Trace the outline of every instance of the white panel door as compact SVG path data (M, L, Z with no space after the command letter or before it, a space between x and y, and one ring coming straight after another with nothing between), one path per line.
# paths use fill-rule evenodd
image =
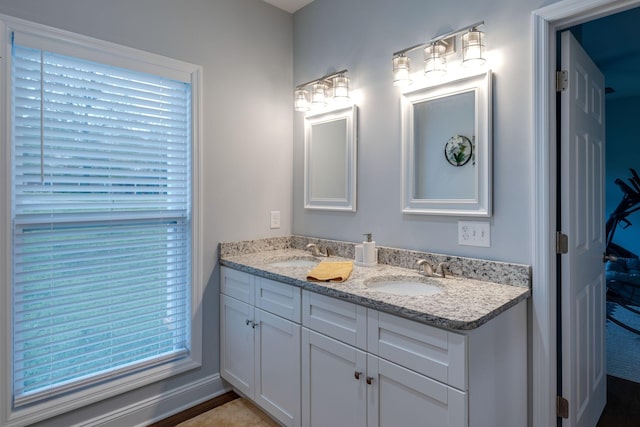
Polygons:
M301 423L300 412L301 408L300 363L300 351L301 347L300 325L256 308L254 312L256 325L255 330L256 345L255 366L255 391L254 400L287 427L298 427Z
M221 376L245 395L250 396L253 390L254 378L254 351L253 306L226 295L220 294L221 325Z
M443 427L468 427L467 393L463 392L395 364L369 354L367 378L371 383L368 387L368 427L424 426Z
M562 33L561 68L568 71L568 89L561 93L561 203L561 229L568 235L569 243L568 254L562 255L561 274L562 394L569 402L569 418L564 420L563 426L594 427L599 419L606 402L605 319L605 279L602 258L605 247L604 225L604 178L605 168L604 77L568 30Z
M367 403L366 396L367 392L366 375L366 353L351 346L302 327L302 418L304 427L366 427L367 419L366 407Z

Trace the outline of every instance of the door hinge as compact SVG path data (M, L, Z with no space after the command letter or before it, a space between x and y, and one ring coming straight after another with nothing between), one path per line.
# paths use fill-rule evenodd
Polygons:
M563 418L564 419L568 419L569 417L569 404L568 400L561 396L557 396L556 400L557 412L557 417Z
M561 92L567 90L568 86L568 72L565 70L561 70L556 72L556 92Z
M556 250L557 254L567 254L568 252L568 236L557 230L556 235Z

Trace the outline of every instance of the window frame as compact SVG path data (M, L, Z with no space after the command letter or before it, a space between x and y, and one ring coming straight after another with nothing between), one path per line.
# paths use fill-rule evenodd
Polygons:
M200 309L203 297L204 287L202 268L202 180L201 176L202 124L202 67L182 61L15 18L0 14L0 102L2 106L0 118L0 325L0 378L11 378L12 372L11 324L12 320L11 256L12 252L11 195L12 168L11 161L11 55L12 33L19 33L22 39L38 43L41 48L106 64L164 76L191 83L192 116L191 131L192 226L191 231L191 347L189 355L182 359L154 367L107 382L96 384L86 389L51 398L31 405L14 409L12 402L12 381L5 381L0 387L0 425L6 426L31 424L179 374L200 367L202 363L202 313Z

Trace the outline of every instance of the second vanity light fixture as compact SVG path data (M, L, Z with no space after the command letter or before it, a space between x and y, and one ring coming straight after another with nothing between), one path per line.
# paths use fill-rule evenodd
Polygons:
M484 25L484 20L466 27L436 37L428 42L412 46L395 52L392 59L393 71L393 84L400 87L405 87L412 83L410 75L410 58L406 55L419 49L424 49L424 74L429 77L440 78L445 74L447 69L446 56L456 52L456 38L460 36L462 48L462 66L480 66L485 62L484 53L484 33L477 28Z
M309 111L312 106L326 107L330 98L335 102L341 104L346 104L350 102L349 93L349 79L347 76L348 70L345 69L340 71L329 74L322 77L296 86L294 97L294 107L296 111Z

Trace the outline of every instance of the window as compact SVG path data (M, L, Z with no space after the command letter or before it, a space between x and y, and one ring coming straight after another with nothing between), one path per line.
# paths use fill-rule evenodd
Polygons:
M197 256L197 214L194 221L194 150L194 136L193 67L186 63L187 75L176 79L176 60L167 69L148 61L159 57L135 52L123 59L127 49L76 37L74 43L40 36L37 31L11 31L10 129L11 203L11 396L13 410L57 399L71 399L74 393L86 393L87 388L111 387L114 381L125 388L131 376L147 377L148 382L198 365L200 344L194 334L193 298L199 299Z

